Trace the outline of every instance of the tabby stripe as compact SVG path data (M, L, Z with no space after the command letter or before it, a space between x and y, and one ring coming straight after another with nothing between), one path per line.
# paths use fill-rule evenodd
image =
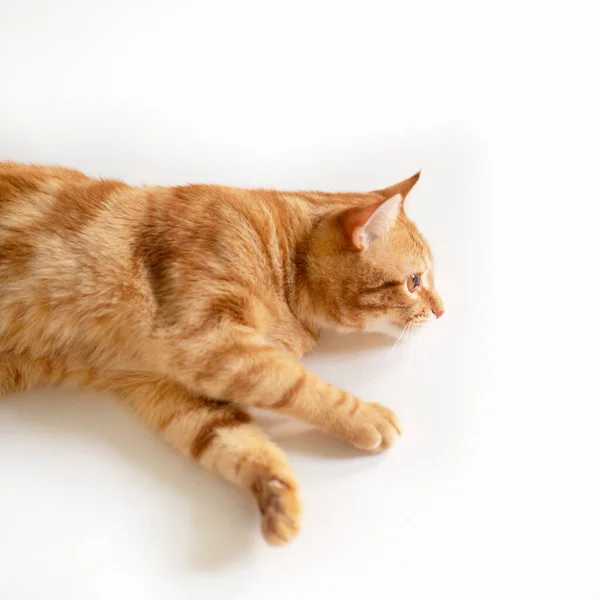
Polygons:
M236 476L237 474L238 476L240 472L243 465L247 462L248 458L247 456L243 456L237 460L234 468Z
M173 412L171 414L165 417L161 418L157 426L157 431L161 432L167 429L167 428L172 422L178 414L179 413Z
M35 247L30 243L22 238L23 236L17 237L10 237L4 240L0 246L0 271L3 277L23 278L27 275L30 264L35 255Z
M89 387L95 379L96 374L95 373L93 369L89 368L90 369L86 369L86 376L83 385L83 387Z
M191 456L195 459L199 459L204 452L212 443L216 438L218 429L229 428L249 423L251 420L250 416L240 411L233 415L226 415L212 420L207 423L200 429L192 443L190 449Z
M231 344L212 351L210 355L203 357L195 377L197 383L201 384L208 379L210 379L220 372L227 370L227 366L233 359L242 360L247 357L249 360L261 354L273 352L273 348L269 346L259 346L255 347L241 346L238 344ZM264 361L257 365L264 365ZM242 372L239 377L244 377Z
M341 390L340 397L336 402L333 407L339 407L343 406L346 402L349 396L348 392L342 391Z
M223 398L230 399L234 398L237 396L243 396L251 393L255 387L259 385L264 374L265 366L261 362L243 371L233 378L232 382L225 388L221 394Z
M296 381L283 395L280 400L269 406L272 408L278 409L282 408L288 404L293 401L304 385L306 381L306 373L301 373L298 377Z

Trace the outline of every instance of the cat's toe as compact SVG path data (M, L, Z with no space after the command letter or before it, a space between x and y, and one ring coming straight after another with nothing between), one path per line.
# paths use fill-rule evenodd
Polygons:
M297 485L276 477L271 478L260 478L256 480L252 489L257 501L262 517L261 527L264 538L270 545L277 546L285 545L299 534L302 508Z
M361 424L355 431L352 443L359 448L372 452L380 452L388 449L396 443L401 435L401 427L397 418L393 411L388 408L376 403L365 404L363 411L359 413L359 417Z

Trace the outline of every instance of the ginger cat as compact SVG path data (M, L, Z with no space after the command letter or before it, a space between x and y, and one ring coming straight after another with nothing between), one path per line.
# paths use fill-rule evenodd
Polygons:
M0 395L41 386L64 385L112 392L131 406L133 412L170 444L216 474L252 492L262 515L262 532L269 543L280 546L295 537L300 528L301 506L297 481L282 452L257 428L244 406L281 411L323 429L364 450L376 452L389 448L401 434L394 412L378 404L367 403L309 373L298 360L314 346L322 327L343 330L390 330L397 334L443 313L442 301L434 289L432 250L404 211L404 199L419 178L419 173L387 189L366 193L283 192L196 185L177 187L132 187L118 181L97 180L73 170L0 162Z

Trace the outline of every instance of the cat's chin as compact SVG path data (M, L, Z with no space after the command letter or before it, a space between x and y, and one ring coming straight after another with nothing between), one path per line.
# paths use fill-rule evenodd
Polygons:
M381 319L367 324L363 329L350 328L337 325L333 325L329 324L320 326L324 329L340 334L373 333L383 334L391 338L397 339L397 338L407 331L404 328L385 319Z
M371 333L379 333L396 339L402 335L406 329L386 319L380 319L367 324L363 331Z

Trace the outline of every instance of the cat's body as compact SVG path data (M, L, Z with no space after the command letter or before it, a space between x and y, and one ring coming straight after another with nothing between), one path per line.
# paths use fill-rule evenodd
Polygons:
M270 543L286 543L299 530L300 506L297 483L283 455L254 424L241 405L280 410L325 429L366 450L380 450L392 444L400 430L390 410L363 402L308 373L297 360L312 348L322 327L365 329L385 323L403 328L442 313L441 301L433 289L432 259L428 246L405 214L401 203L418 176L386 190L364 194L290 193L205 186L135 188L119 182L97 180L67 169L0 163L0 394L41 385L66 385L111 391L123 399L168 442L223 477L251 490L263 514L262 531Z

